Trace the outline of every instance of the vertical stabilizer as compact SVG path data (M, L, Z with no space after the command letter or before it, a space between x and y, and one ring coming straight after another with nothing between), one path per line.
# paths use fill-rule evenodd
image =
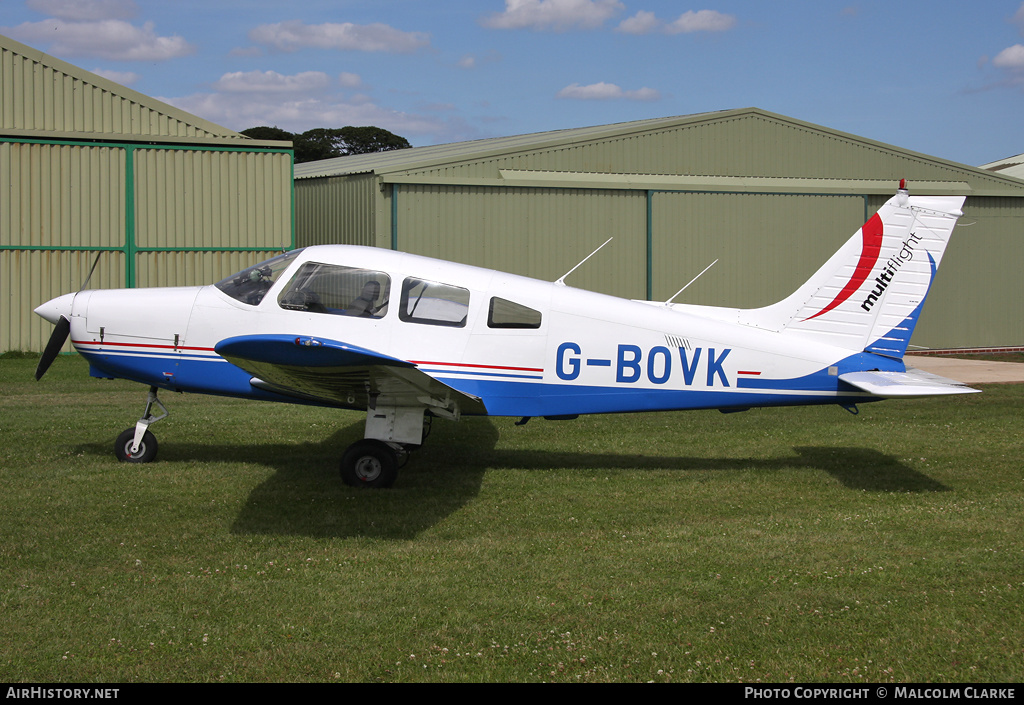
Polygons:
M965 199L961 196L911 196L902 188L796 292L781 302L765 308L742 311L739 319L746 324L801 336L855 351L867 351L899 359L904 355L922 307Z

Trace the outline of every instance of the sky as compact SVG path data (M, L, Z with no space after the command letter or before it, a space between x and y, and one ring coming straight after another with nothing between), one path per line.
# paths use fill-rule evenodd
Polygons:
M941 158L976 166L1024 152L1024 3L1020 0L684 0L135 0L0 0L1 34L235 131L264 124L299 133L312 128L376 124L420 146L731 109L753 107Z

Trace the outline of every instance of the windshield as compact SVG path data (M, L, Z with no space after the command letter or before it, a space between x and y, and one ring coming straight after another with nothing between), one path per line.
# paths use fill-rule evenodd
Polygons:
M243 303L254 305L259 304L268 290L272 287L277 278L303 250L299 249L278 256L241 271L216 283L216 287L226 294Z

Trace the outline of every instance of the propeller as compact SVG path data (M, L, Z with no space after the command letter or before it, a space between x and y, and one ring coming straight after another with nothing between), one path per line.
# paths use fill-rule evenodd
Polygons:
M36 309L36 313L55 323L55 327L40 358L35 374L35 379L39 381L52 364L63 347L70 334L71 327L70 318L75 294L69 294L49 301ZM79 292L86 288L98 264L102 251L96 257L85 280L80 288ZM60 311L59 316L55 322L52 315Z
M41 379L59 353L67 339L70 333L70 321L66 316L61 315L57 322L49 340L40 358L35 374L35 378L37 381Z

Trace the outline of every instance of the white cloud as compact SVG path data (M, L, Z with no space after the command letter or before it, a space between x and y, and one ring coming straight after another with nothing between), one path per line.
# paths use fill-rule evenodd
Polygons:
M582 100L620 100L651 101L660 99L661 95L657 90L645 87L635 90L623 90L619 85L603 82L582 86L576 82L560 90L556 96L556 98Z
M279 96L254 96L242 97L236 94L220 93L202 93L176 98L161 97L157 99L237 131L256 125L274 125L293 132L300 133L313 128L352 125L376 125L410 139L426 136L433 140L450 141L473 138L473 132L458 121L392 110L368 100L342 100L334 96L311 97L294 96L283 99Z
M468 70L478 68L485 65L500 62L502 58L501 54L493 50L491 50L481 55L475 54L465 54L457 61L456 65L460 68Z
M1020 7L1011 19L1011 22L1019 27L1020 32L1024 37L1024 3L1023 1Z
M1003 50L994 58L992 62L994 66L1012 71L1024 71L1024 45L1017 44Z
M643 11L639 11L637 14L621 22L617 28L618 31L630 34L641 35L650 33L658 29L663 23L657 19L653 12Z
M333 77L323 72L311 71L287 75L272 71L227 72L210 85L210 91L178 97L157 97L157 99L232 129L240 130L257 125L274 125L296 133L319 127L338 127L346 125L377 125L412 140L416 138L447 142L478 137L475 130L467 126L457 117L448 117L430 113L434 107L421 109L418 113L402 112L380 105L367 93L348 93L349 88L366 88L360 76L353 73L341 73Z
M711 10L689 11L683 14L673 22L667 25L666 30L670 33L717 32L729 30L736 24L735 16L721 13Z
M359 88L363 86L362 78L358 74L346 72L339 73L338 79L341 86L347 88Z
M96 68L91 72L124 86L129 86L138 81L140 76L133 72L122 72Z
M60 19L72 21L93 21L111 19L131 19L137 15L137 7L134 0L27 0L26 5L29 9Z
M233 72L225 74L211 86L217 90L225 93L296 94L307 94L328 89L332 81L326 73L315 71L304 72L293 75L284 75L274 71L261 71L255 70L246 72Z
M711 10L701 10L685 12L672 22L666 22L656 17L653 12L641 11L620 23L616 30L628 34L642 35L654 33L675 34L701 32L715 32L726 31L733 28L737 22L735 16L721 13Z
M619 0L505 0L505 11L482 18L481 24L487 28L504 29L564 30L576 27L593 30L625 8Z
M381 23L358 25L351 23L328 23L312 25L295 20L280 23L260 25L249 32L249 38L254 42L283 51L294 51L309 47L324 49L410 53L430 44L429 35L421 32L405 32Z
M52 19L39 22L21 24L16 27L0 28L6 34L30 44L43 44L49 46L48 52L61 56L91 56L120 61L162 61L192 54L196 49L181 36L162 37L156 34L153 22L148 22L141 27L137 27L125 21L113 19L94 21L67 21L59 19Z
M1002 71L1002 78L993 86L1002 87L1024 88L1024 45L1016 44L999 52L991 61L992 65Z

